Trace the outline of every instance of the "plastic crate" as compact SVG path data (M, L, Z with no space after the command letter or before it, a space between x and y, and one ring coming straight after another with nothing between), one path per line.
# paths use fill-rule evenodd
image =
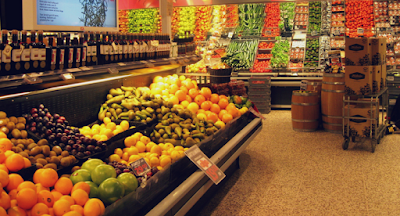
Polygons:
M249 95L249 97L251 101L256 103L257 102L271 102L271 98L270 95Z
M262 102L253 102L254 104L257 108L258 109L264 109L271 108L271 102L269 101L264 101Z
M271 86L271 78L269 77L259 77L255 78L250 78L249 81L249 86L251 87L255 87L259 88L257 87L267 86Z
M262 88L254 88L250 87L248 90L248 92L249 96L254 95L271 95L271 91L270 87Z

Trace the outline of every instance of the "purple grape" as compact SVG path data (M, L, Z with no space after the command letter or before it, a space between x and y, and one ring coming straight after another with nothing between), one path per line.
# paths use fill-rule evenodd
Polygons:
M63 138L63 134L61 133L57 133L56 136L57 139L61 139L62 136Z
M96 152L101 152L102 150L102 148L98 146L96 146L94 150Z
M26 119L27 122L32 122L33 120L33 118L30 114Z
M78 144L82 144L82 141L79 139L75 141L77 145Z
M58 141L57 140L53 141L52 145L53 144L54 145L58 145Z
M30 126L32 127L36 127L37 123L35 122L31 122Z
M71 151L72 156L73 155L77 155L77 151L78 150L74 149L72 150Z
M86 137L83 139L83 143L86 144L90 144L91 140L90 138Z
M36 126L38 128L39 128L43 127L43 123L39 122L38 122Z
M59 143L58 145L63 149L67 146L63 143Z
M52 134L48 137L49 141L51 141L51 142L55 140L57 138Z
M73 131L76 133L77 137L80 132L78 128L74 128Z
M72 149L71 145L66 145L65 148L66 152L67 150L68 152L72 150ZM61 147L61 146L60 145L60 147Z
M41 131L42 133L46 133L47 131L47 129L44 125L42 128L41 126Z
M72 140L68 140L68 145L74 145L75 144L74 140L70 139Z
M32 108L31 110L31 114L34 114L38 112L39 111L35 108Z
M97 141L96 144L98 146L102 146L103 142L101 141Z
M69 134L70 131L68 129L64 129L64 133Z
M80 152L84 152L85 151L85 147L82 145L81 145L76 149Z
M76 155L77 157L81 157L81 158L85 156L83 152L77 152Z
M120 170L116 170L116 172L117 176L123 173L122 172L121 170Z
M107 147L107 144L105 143L104 142L101 146L104 151Z
M85 148L89 151L94 151L95 147L93 145L89 145Z
M80 145L76 143L77 144L73 144L72 147L73 149L77 149L81 146Z
M89 151L85 151L85 155L87 156L91 155L91 152Z
M46 113L42 110L41 112L40 110L39 114L38 112L39 116L43 116L41 117L45 116Z
M61 142L65 143L66 145L68 142L68 137L66 136L62 136L61 138Z
M36 116L35 121L39 123L40 122L43 120L42 117L37 117Z
M48 136L52 135L53 131L52 133L52 130L48 129L47 131L46 129L46 135Z
M131 171L128 169L124 169L123 172L126 173Z

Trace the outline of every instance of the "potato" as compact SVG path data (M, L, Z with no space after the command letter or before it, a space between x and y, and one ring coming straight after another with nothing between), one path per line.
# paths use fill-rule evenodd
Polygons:
M0 127L6 126L8 122L6 119L0 119Z
M13 122L9 122L6 126L10 131L14 130L16 127L15 123Z
M53 151L57 153L57 155L59 155L63 152L62 151L61 147L57 146L54 146L52 149Z
M62 156L60 155L56 157L60 159L58 160L60 160L65 157Z
M41 148L37 146L38 147L35 147L31 149L29 154L33 156L35 156L41 153L42 153L42 149Z
M27 141L26 142L30 144L30 143L34 143L36 142L32 139L27 139Z
M75 166L71 169L71 173L76 172L74 171L78 170L82 168L79 166Z
M39 163L43 165L44 167L47 163L48 165L48 161L42 158L40 158L36 160L36 163Z
M50 163L46 165L45 164L44 168L50 168L56 170L57 170L57 165L53 163Z
M12 117L9 117L9 122L12 122L16 124L18 123L18 119L14 116L10 116Z
M20 130L16 129L13 129L11 132L11 133L13 137L18 139L21 138L22 134L21 134Z
M12 147L12 151L14 151L16 153L23 152L23 150L19 147Z
M26 119L23 117L18 117L17 119L19 124L20 123L21 123L25 125L26 123Z
M47 145L49 144L47 140L46 139L42 139L38 141L37 144L38 145L40 146Z
M25 148L26 147L22 144L18 144L17 147L21 148L23 151Z
M39 169L43 168L44 166L42 164L38 163L36 163L36 168Z
M56 152L52 151L51 150L49 156L52 157L53 156L57 156Z
M25 128L25 124L21 123L17 123L15 126L16 128L20 130L24 130Z
M21 136L23 139L26 139L28 135L27 131L25 130L21 130ZM27 140L23 141L25 142Z
M50 147L47 145L43 145L45 146L41 146L42 150L42 152L45 156L49 156L50 154Z
M29 157L28 153L27 153L23 151L24 152L21 152L17 153L26 158L30 158Z
M38 146L36 143L32 143L28 145L27 148L29 150L30 150Z
M0 119L4 119L7 118L7 114L3 111L0 111Z
M67 157L63 158L62 158L60 162L61 162L61 166L66 167L70 166L72 163L72 162L71 158Z
M61 154L61 156L65 157L69 156L69 152L67 151L63 151Z
M44 160L45 156L43 154L39 154L33 157L36 159L43 158Z
M60 165L60 160L57 156L53 156L51 157L49 162L52 163L56 164L57 166Z
M2 126L0 129L3 133L8 134L9 133L9 129L5 126ZM1 120L0 119L0 121L1 121Z

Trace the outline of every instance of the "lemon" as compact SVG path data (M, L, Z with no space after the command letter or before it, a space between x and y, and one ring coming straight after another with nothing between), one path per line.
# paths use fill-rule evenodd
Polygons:
M114 154L116 154L120 157L122 157L123 153L122 149L121 148L117 148L114 150Z
M122 160L128 161L129 159L129 154L127 153L123 153L122 156Z
M170 153L171 158L173 162L177 161L180 157L180 155L178 151L174 150Z
M139 156L140 155L132 155L130 156L128 161L131 162L133 162L143 157Z
M103 120L104 124L106 124L106 125L111 122L111 119L109 117L105 117Z
M143 136L141 136L140 139L140 141L144 143L145 144L151 143L149 142L151 141L149 137Z
M172 157L166 156L161 159L160 160L160 166L163 167L167 166L167 165L171 164L172 161L171 158Z
M119 162L121 160L120 156L116 154L112 154L111 156L110 154L109 161L110 162L115 161Z
M139 151L141 153L146 151L146 146L143 142L139 141L136 143L136 147Z
M175 146L175 150L182 151L185 149L181 146Z
M160 164L160 162L158 158L156 157L151 157L150 160L150 166L152 167L161 165Z
M129 156L134 155L138 155L139 151L138 148L134 147L136 146L132 146L129 148L127 148L127 152Z
M151 148L150 152L153 153L155 153L159 156L163 155L162 154L162 150L160 146L155 145L154 144Z
M150 143L146 144L146 151L149 152L150 152L151 148L156 145L156 144L152 142L148 142Z

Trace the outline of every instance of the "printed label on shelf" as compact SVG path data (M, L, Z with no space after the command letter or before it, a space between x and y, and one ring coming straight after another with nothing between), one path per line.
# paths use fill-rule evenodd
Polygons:
M80 69L84 71L91 70L94 68L92 67L82 66L84 67L79 67Z
M228 38L232 38L233 36L233 32L229 32L228 34Z
M360 28L358 28L357 31L358 34L364 34L364 29Z
M107 71L111 74L118 74L119 72L120 71L116 68L108 68Z
M120 66L126 66L126 64L124 63L119 62L121 63L116 63Z
M77 72L82 71L78 68L70 68L72 69L67 69L68 72Z
M63 80L71 80L75 79L74 75L71 73L65 73L60 75Z
M186 151L184 152L188 158L206 174L217 186L226 176L204 153L203 153L197 145L194 145Z
M387 81L394 81L394 76L387 76L386 80L387 78Z
M136 176L142 176L142 175L147 173L151 169L149 165L145 160L144 158L141 158L131 163L130 164L131 168L132 166L133 171Z

